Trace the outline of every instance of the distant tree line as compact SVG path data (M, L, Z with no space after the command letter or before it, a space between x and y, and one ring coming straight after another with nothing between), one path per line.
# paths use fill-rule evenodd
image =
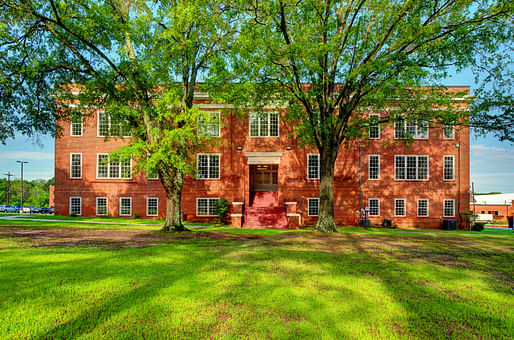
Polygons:
M54 177L48 180L40 179L29 181L24 180L23 191L24 201L24 206L28 206L47 207L49 203L49 187L54 185ZM9 205L21 205L21 180L10 180L10 196ZM7 179L0 179L0 204L7 204L7 193L8 183Z

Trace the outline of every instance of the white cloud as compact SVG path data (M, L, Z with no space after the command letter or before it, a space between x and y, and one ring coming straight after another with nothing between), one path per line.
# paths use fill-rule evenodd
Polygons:
M18 151L14 150L12 151L0 151L0 160L29 160L27 161L34 160L54 160L54 154L52 153L39 152L29 151Z

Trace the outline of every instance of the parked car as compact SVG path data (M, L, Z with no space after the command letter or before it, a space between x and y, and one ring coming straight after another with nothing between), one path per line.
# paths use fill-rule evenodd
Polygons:
M49 212L49 208L45 207L41 207L39 208L40 210L39 212L42 214L48 214Z
M5 209L6 205L0 205L0 212L5 212Z
M49 209L48 213L50 214L54 214L55 211L54 206L51 206Z
M41 213L41 209L43 208L39 207L33 207L31 213L36 214L37 214Z
M22 210L22 211L19 212L23 213L33 213L33 211L34 207L32 206L24 206Z
M5 207L4 212L9 213L19 213L21 207L20 206L16 206L10 205Z

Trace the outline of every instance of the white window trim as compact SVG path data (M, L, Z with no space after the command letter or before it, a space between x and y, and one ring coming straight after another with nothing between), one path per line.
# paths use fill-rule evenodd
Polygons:
M249 135L247 135L251 138L279 138L280 136L280 113L276 111L264 111L260 112L254 111L255 112L250 112L249 116L248 127ZM252 136L251 133L251 115L257 114L261 114L264 113L268 114L268 136ZM270 120L270 114L272 113L276 113L277 115L277 136L270 136L271 127ZM260 120L258 120L259 130L260 132Z
M97 137L104 138L128 138L132 137L131 135L121 136L104 136L100 135L100 130L99 132L100 127L99 122L100 113L105 113L105 110L100 110L98 111L97 112ZM107 121L109 132L111 128L111 119L110 115L107 115Z
M443 133L442 133L444 141L445 140L451 140L455 139L455 126L443 125ZM452 133L451 137L446 137L445 134L445 128L448 127L452 127Z
M443 217L455 217L455 200L453 199L444 199L443 202ZM452 201L453 203L453 214L451 215L445 215L445 206L447 201Z
M122 216L132 216L132 197L120 197L119 204L119 215ZM130 201L130 213L128 214L122 214L122 199L129 199Z
M403 198L398 198L394 200L394 216L399 217L405 217L407 214L406 200ZM399 201L403 201L404 213L403 215L397 215L396 212L396 202Z
M380 207L380 198L369 198L368 201L368 205L366 206L370 207L370 201L373 200L378 200L378 213L379 214L375 215L368 214L368 216L373 217L379 217L380 215L381 210Z
M206 135L206 137L219 138L221 137L221 116L219 111L202 111L209 114L217 114L218 116L218 132L217 136L212 136ZM201 126L200 125L200 117L198 117L197 120L197 127Z
M380 155L375 155L375 154L373 155L368 155L368 180L370 180L375 181L380 180L381 175L380 158L381 158ZM371 163L370 160L372 156L377 156L378 158L378 178L370 178L371 169L370 166Z
M196 168L198 171L199 161L199 156L203 155L210 156L214 156L212 155L218 156L219 166L218 177L200 178L196 178L199 180L219 180L221 175L221 154L215 153L200 153L202 154L197 154L196 164ZM209 171L210 169L210 162L208 162L209 166Z
M422 198L424 199L417 199L417 204L416 208L417 210L417 217L428 217L430 216L430 212L429 208L430 206L429 199ZM423 200L426 200L427 202L427 206L426 211L427 209L427 215L419 215L419 202Z
M429 181L430 179L430 159L429 155L406 155L402 154L400 155L394 155L393 162L394 160L394 180L397 181ZM396 158L397 156L406 157L418 157L416 158L423 157L427 157L427 178L425 179L398 179L396 176ZM418 166L416 169L416 177L418 177ZM417 159L415 163L418 163ZM407 164L406 162L405 160L405 164Z
M82 174L83 168L82 163L83 165L83 160L82 153L70 153L70 179L82 179ZM80 155L80 177L73 177L72 174L73 173L72 170L73 165L72 160L73 155Z
M451 181L455 181L455 156L453 155L444 155L443 158L443 181L449 182ZM452 175L453 175L451 179L445 179L445 158L447 157L451 157L452 159Z
M368 131L368 135L369 139L380 139L381 137L381 129L380 124L377 123L378 131L378 137L370 137L369 132L369 128ZM369 113L368 118L372 118L370 117L375 116L379 118L380 120L380 114L373 113L375 114L370 114ZM370 126L371 128L371 125Z
M107 167L107 177L99 177L99 162L98 157L101 155L106 155L109 157L109 153L97 153L96 156L96 179L102 180L115 179L127 180L132 179L132 158L130 158L130 176L128 177L122 177L122 172L121 165L122 161L118 161L119 173L119 177L110 177L110 169L111 165L110 164L111 162L109 161L106 163Z
M146 202L146 216L158 216L159 210L159 201L158 197L147 197ZM148 203L150 199L156 199L157 201L157 210L156 214L149 214L148 210L149 206L149 203Z
M219 197L197 197L196 200L196 216L199 217L217 217L217 215L199 215L198 212L198 202L200 199L215 200L213 199L219 200ZM207 210L209 210L209 206L207 206Z
M83 136L83 118L81 115L80 122L80 134L78 135L74 135L73 132L73 124L75 124L78 122L73 122L73 120L70 120L70 136L73 137L79 137Z
M320 199L315 197L313 198L308 198L307 201L307 208L308 216L317 216L315 217L319 216L319 209ZM317 200L318 202L318 214L315 214L317 215L310 214L310 201L312 200Z
M72 199L74 199L78 198L80 201L80 213L76 214L79 216L83 215L82 214L82 197L72 196L74 197L69 197L69 215L73 214L72 213Z
M416 135L411 138L414 140L428 140L430 136L430 125L428 121L424 121L427 123L427 137L418 137L418 130L420 126L416 121ZM394 139L408 139L411 137L396 137L396 122L394 122L393 125ZM404 130L406 133L407 129L407 120L403 120ZM412 123L414 121L412 121L408 123Z
M307 169L306 167L307 175L307 179L310 180L318 180L320 179L321 167L321 161L320 154L318 153L310 153L308 154L307 155ZM311 156L314 155L318 156L318 176L314 178L309 177L309 156Z
M107 197L96 197L96 215L99 216L107 216L108 214L108 209L109 211L108 206L109 206L108 203L109 202ZM106 201L106 213L104 214L99 214L98 209L98 199L105 199Z

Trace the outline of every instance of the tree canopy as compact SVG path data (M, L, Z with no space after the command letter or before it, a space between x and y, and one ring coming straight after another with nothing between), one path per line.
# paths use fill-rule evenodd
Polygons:
M323 0L277 0L272 1L241 1L240 5L247 19L230 66L241 83L248 84L250 98L260 100L283 100L288 103L287 116L294 124L295 134L300 140L317 148L321 158L320 211L316 229L323 231L334 231L333 206L333 173L339 147L355 138L365 137L370 124L394 122L400 118L415 123L427 121L432 124L467 125L467 112L452 105L457 94L447 90L442 84L451 66L458 70L477 65L477 58L483 55L495 56L494 62L510 63L510 55L502 56L496 51L512 42L512 1L426 0L393 1L389 0L355 0L345 1ZM376 122L367 116L370 111L381 112L381 118ZM484 115L475 122L484 122L484 129L490 116ZM487 100L483 105L494 105L493 100Z
M51 0L38 2L20 0L16 1L0 1L0 9L7 20L0 25L1 87L0 118L12 120L11 125L1 125L4 129L1 139L10 134L13 127L25 129L30 133L34 128L44 131L53 129L53 119L65 119L92 114L97 109L105 110L112 126L125 126L108 132L112 138L130 134L131 140L126 146L112 154L111 158L131 157L137 161L138 170L157 171L166 192L167 202L166 229L184 230L180 218L180 202L183 179L186 174L195 174L194 157L196 150L208 147L212 140L208 134L197 131L197 122L208 119L199 108L193 107L193 96L200 76L206 73L213 61L226 51L234 35L234 12L226 8L223 2L209 0L152 2L111 0L103 1L88 0L72 1Z

